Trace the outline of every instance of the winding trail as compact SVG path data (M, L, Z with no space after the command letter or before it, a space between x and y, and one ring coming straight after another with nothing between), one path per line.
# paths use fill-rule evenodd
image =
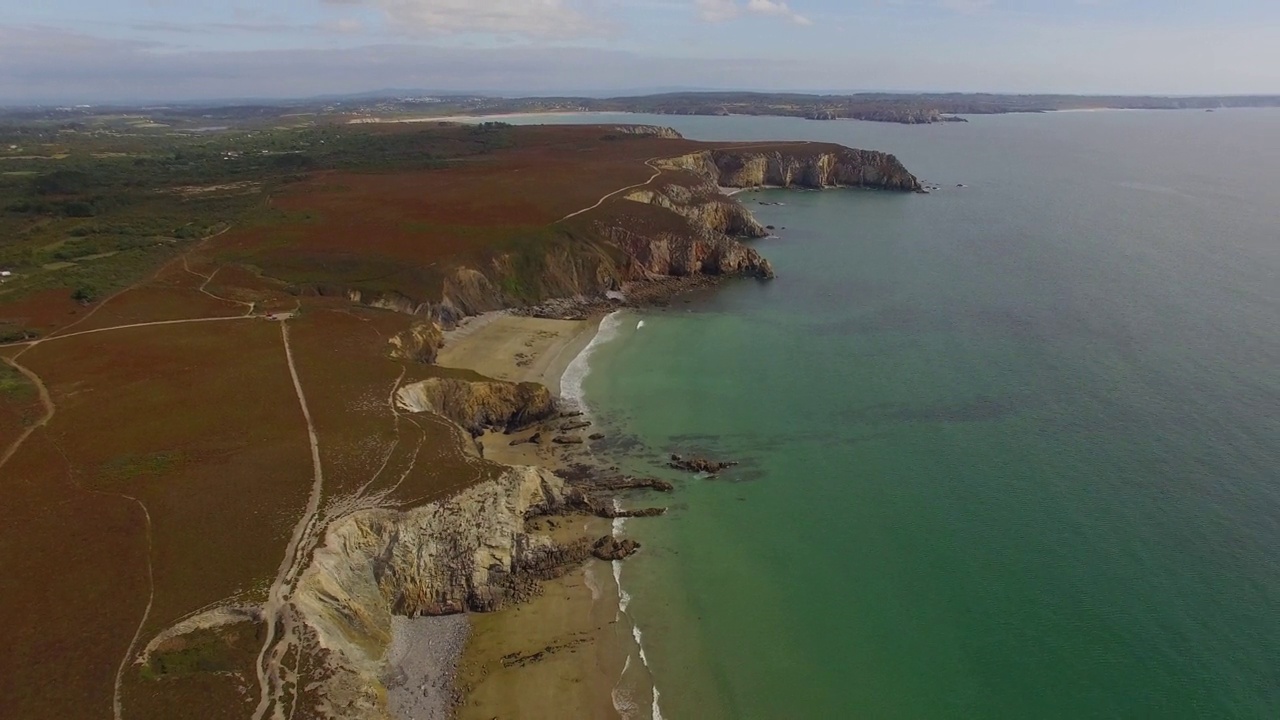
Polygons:
M185 266L187 256L213 239L224 234L232 229L235 225L229 225L222 230L202 238L199 242L184 252L179 258L174 258L160 266L155 272L145 278L122 289L102 300L86 314L73 322L55 331L48 339L52 339L62 333L86 321L92 317L100 310L118 297L143 285L154 280L181 258Z
M650 178L643 182L631 185L609 193L602 197L594 204L588 207L570 213L557 221L557 223L566 221L572 218L597 208L613 197L625 192L649 185L661 175L663 171L652 164L662 158L654 157L645 161L645 165L654 170L654 174Z
M281 322L281 332L287 362L301 410L307 426L313 466L313 483L306 510L296 525L275 578L268 592L268 599L263 608L263 617L267 627L267 633L256 663L256 672L260 690L259 702L252 717L256 720L263 720L271 706L281 700L285 690L280 670L281 661L287 653L293 631L292 623L287 616L288 602L293 582L304 565L305 553L300 552L305 540L312 532L318 517L323 489L323 475L318 434L315 427L296 366L289 338L288 322ZM276 644L278 629L285 647L282 652L272 652L272 646ZM284 715L277 706L276 716Z
M50 422L55 413L55 408L48 390L40 378L34 372L17 362L15 358L0 358L6 364L12 367L27 378L37 389L44 413L40 419L25 429L0 457L0 470L4 467L28 438L37 430Z
M558 223L566 221L572 218L598 208L610 199L625 192L649 185L665 171L653 164L657 162L674 156L656 156L646 160L645 165L654 170L654 174L644 182L631 185L608 193L591 206L572 212L556 221ZM813 141L798 141L783 143L777 143L765 141L760 141L744 144L711 148L718 151L749 149L762 147L774 147L813 144Z
M115 494L116 496L128 499L137 504L144 514L147 545L147 571L149 590L148 600L143 615L138 624L126 652L117 668L114 679L113 704L114 720L123 720L122 684L125 670L133 657L145 626L148 620L154 604L155 590L154 572L152 560L153 550L153 526L151 517L144 503L137 498L122 494Z

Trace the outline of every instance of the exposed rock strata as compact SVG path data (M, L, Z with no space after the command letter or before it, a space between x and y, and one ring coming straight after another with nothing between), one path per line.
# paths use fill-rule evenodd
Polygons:
M683 137L680 133L673 128L667 126L645 125L636 125L622 125L613 127L612 132L624 135L647 136L654 136L666 139L682 139Z
M585 303L630 283L734 276L773 277L773 267L759 252L739 241L769 234L742 204L721 194L720 188L787 187L813 188L860 187L902 191L921 191L920 182L892 155L819 143L798 143L787 145L705 150L653 162L665 172L659 180L622 195L633 206L587 216L597 218L588 231L575 229L572 236L540 246L532 257L527 253L503 253L473 260L471 265L438 270L439 296L416 300L392 291L345 291L351 301L426 317L448 331L464 318L496 309L525 307L559 297ZM636 135L679 136L669 129L644 126L621 126L611 129L622 137ZM325 288L312 288L328 295Z
M722 187L738 188L771 187L819 189L833 187L859 187L916 192L922 190L919 182L892 154L821 144L797 144L794 150L760 149L709 150L678 157L663 162L661 166L694 172Z
M436 360L444 338L442 329L438 323L428 320L414 323L410 328L392 337L388 343L393 347L390 353L393 358L407 360L423 364L434 364Z
M433 378L404 386L396 392L396 402L399 407L410 412L429 412L444 416L475 436L483 434L486 430L495 429L512 432L556 416L557 411L554 400L546 387L535 383L513 383L498 381L469 381L452 378Z
M584 561L594 550L588 538L565 546L526 531L527 519L560 511L582 501L551 472L528 467L511 469L499 478L468 488L452 498L409 510L365 510L337 520L327 528L322 545L299 580L293 602L305 624L315 631L318 644L330 653L331 676L322 683L321 694L342 706L333 708L343 717L384 718L386 713L378 694L393 615L418 616L494 610L538 592L537 581L557 576Z

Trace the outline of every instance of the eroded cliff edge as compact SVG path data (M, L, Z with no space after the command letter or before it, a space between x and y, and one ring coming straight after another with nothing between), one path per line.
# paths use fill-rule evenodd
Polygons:
M349 289L348 298L420 316L419 322L390 341L389 352L397 358L427 364L434 362L445 329L468 316L499 309L524 307L549 298L592 298L665 279L738 276L773 277L768 260L743 241L768 235L746 207L723 192L723 188L780 187L863 187L899 191L919 190L918 181L891 155L824 145L796 144L679 153L649 163L657 172L650 181L622 192L565 226L569 241L544 244L523 251L498 253L449 268L436 299ZM299 580L293 603L310 639L324 652L326 673L316 688L326 716L387 718L383 680L392 617L493 610L537 592L537 584L583 562L593 552L588 537L565 545L528 530L527 520L547 514L594 511L596 504L549 471L523 466L416 509L365 509L333 519ZM510 430L555 417L558 411L547 389L537 385L441 377L403 386L394 397L401 411L441 415L474 436L490 429Z
M293 603L319 648L324 651L326 672L315 687L322 716L367 720L385 720L389 716L383 683L393 615L412 616L495 610L536 593L538 581L555 577L583 562L592 551L587 539L565 545L526 530L527 519L565 511L579 503L579 496L552 472L529 467L511 468L499 477L468 488L449 498L407 510L373 509L356 512L332 522L300 579Z
M766 258L746 241L769 235L745 206L724 192L728 189L778 188L862 188L898 192L921 192L921 183L891 154L824 143L762 143L680 152L688 146L670 129L634 126L628 134L648 134L674 141L672 155L647 162L658 173L648 182L621 192L597 207L555 224L556 239L523 245L519 250L497 252L443 269L439 297L417 298L394 292L347 289L348 299L422 316L445 330L466 317L494 310L533 306L554 298L587 299L654 281L742 276L772 278L775 270ZM432 342L416 343L429 362Z

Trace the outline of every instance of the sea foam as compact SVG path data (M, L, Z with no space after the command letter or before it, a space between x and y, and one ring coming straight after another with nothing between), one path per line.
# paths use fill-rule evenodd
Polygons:
M614 311L601 320L597 333L583 350L567 366L560 380L560 393L563 404L585 411L586 409L583 399L583 383L590 371L590 357L600 345L609 341L617 336L621 324L620 311Z

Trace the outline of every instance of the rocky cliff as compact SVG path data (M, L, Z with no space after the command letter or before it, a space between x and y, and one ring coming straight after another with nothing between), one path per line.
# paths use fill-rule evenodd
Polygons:
M299 579L293 604L320 646L328 652L328 675L319 684L320 693L336 716L354 718L383 718L387 716L380 692L393 615L419 616L494 610L537 592L537 581L557 576L585 560L593 551L587 539L566 546L526 531L526 519L562 511L576 502L576 492L550 471L516 466L495 480L475 485L450 498L404 511L379 509L356 512L329 524L322 543Z
M401 387L396 394L396 401L401 409L411 412L428 412L440 415L452 421L476 437L491 429L510 431L520 429L554 416L557 411L554 400L547 388L535 383L513 383L497 381L470 381L452 378L433 378Z
M680 133L673 128L665 126L647 125L636 125L622 125L613 127L612 130L615 134L641 136L654 136L666 139L682 139L683 137Z
M623 196L625 200L647 206L661 214L670 214L669 222L645 222L643 218L626 215L598 225L600 232L627 255L628 261L624 268L624 278L628 280L653 279L665 276L720 275L738 275L771 278L774 274L772 267L757 251L740 242L737 238L760 238L768 234L744 206L721 193L717 185L697 175L678 173L679 177L670 182L660 183L634 190Z
M415 322L410 328L392 337L389 342L392 348L390 354L392 358L406 360L422 364L434 364L437 358L438 352L443 343L443 332L441 326L433 320Z
M922 189L918 179L908 171L895 156L877 151L862 150L827 144L806 143L786 146L764 146L760 148L714 149L673 158L662 163L664 167L682 169L697 173L722 187L739 188L766 187L797 187L815 189L835 187L861 187L901 191L918 191Z
M706 276L773 277L774 270L766 258L740 240L768 235L746 207L722 193L722 188L785 187L814 188L857 187L919 192L921 184L893 155L823 143L757 144L733 148L711 148L649 163L663 172L652 181L628 191L581 216L590 226L555 224L544 241L517 244L518 249L471 258L467 263L435 270L438 296L417 301L395 293L348 293L355 301L424 316L445 330L453 327L460 319L492 310L532 305L554 298L597 298L630 282ZM417 337L407 335L393 342L395 355L430 362L432 334L424 328ZM634 134L678 138L673 130L648 126L609 127L621 139ZM474 422L459 422L474 432Z

